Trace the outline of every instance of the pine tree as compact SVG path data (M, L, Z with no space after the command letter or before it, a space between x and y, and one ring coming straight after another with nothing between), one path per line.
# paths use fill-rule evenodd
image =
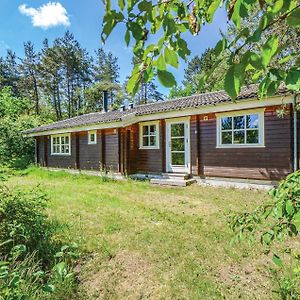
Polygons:
M19 69L20 69L22 85L22 89L24 92L24 94L29 96L29 98L33 98L35 103L35 111L38 115L40 112L39 94L38 87L39 76L38 71L40 60L40 54L34 51L34 45L30 41L25 43L24 44L24 53L25 55L23 59L21 59L21 63Z

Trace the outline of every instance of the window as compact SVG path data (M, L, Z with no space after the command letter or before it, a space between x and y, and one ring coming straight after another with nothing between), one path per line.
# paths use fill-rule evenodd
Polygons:
M54 155L70 155L71 153L70 138L70 134L65 134L63 135L57 135L51 136L51 154Z
M97 144L97 132L95 131L89 131L88 134L88 144Z
M264 146L264 127L263 129L264 121L264 114L262 110L258 110L245 113L235 113L230 115L226 115L222 114L218 116L218 147L251 147Z
M153 149L158 149L159 147L159 122L155 121L156 122L141 123L140 126L140 148Z

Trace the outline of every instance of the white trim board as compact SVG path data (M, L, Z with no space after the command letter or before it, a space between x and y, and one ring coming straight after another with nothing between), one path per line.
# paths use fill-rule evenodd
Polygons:
M275 96L264 100L252 99L242 100L235 102L228 102L215 105L206 105L200 106L196 108L188 108L184 109L145 115L137 116L133 113L126 115L122 118L122 121L118 121L106 123L100 123L82 126L71 127L59 129L49 130L41 132L30 133L24 135L29 137L50 135L54 134L67 133L100 129L117 128L122 128L136 123L148 121L152 121L164 119L183 117L202 114L211 113L217 113L233 111L238 110L243 110L260 108L277 105L281 105L293 103L293 96Z

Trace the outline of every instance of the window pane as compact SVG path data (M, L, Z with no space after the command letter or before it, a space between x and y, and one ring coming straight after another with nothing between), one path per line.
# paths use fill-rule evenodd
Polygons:
M63 135L61 138L61 144L64 144L65 142L65 137Z
M149 133L149 126L143 126L143 135L148 135Z
M247 134L246 132L247 138L247 143L250 144L258 144L259 142L259 134L258 130L247 130Z
M184 135L184 124L182 123L180 124L172 124L171 127L171 136L174 137L183 137Z
M232 144L232 133L231 131L229 132L222 132L222 144Z
M184 165L185 163L185 154L184 152L180 153L174 153L173 151L172 156L172 165Z
M241 131L234 131L234 144L244 144L245 142L245 134L244 130L239 130Z
M232 129L232 118L230 117L226 117L221 119L222 130L228 130Z
M183 151L185 150L184 139L185 138L174 138L176 139L172 139L171 144L171 150L174 151Z
M150 146L156 146L156 136L150 136Z
M143 146L148 146L148 137L143 137Z
M95 142L95 134L90 134L90 142Z
M150 131L150 135L155 135L155 128L156 126L155 125L151 125L150 127L149 125Z
M61 147L61 153L65 153L65 146L63 144Z
M247 128L258 128L258 115L256 114L252 114L254 115L248 115L246 116L247 120Z
M66 136L65 139L65 143L68 144L69 144L69 136Z
M69 146L65 146L65 153L69 153Z
M245 127L244 116L235 116L237 117L233 117L234 123L234 129L244 129Z

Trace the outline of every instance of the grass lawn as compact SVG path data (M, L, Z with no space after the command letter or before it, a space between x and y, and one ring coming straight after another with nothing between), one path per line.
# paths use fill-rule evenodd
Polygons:
M21 175L11 177L7 184L11 186L20 185L30 189L40 183L47 191L51 200L49 213L54 217L69 225L66 235L70 240L78 242L84 251L88 253L86 260L80 267L79 299L86 299L274 299L274 283L266 267L266 258L259 246L251 247L246 244L230 245L231 234L227 224L227 216L230 211L248 210L263 202L267 197L265 192L207 187L202 187L194 185L187 188L175 188L155 187L146 182L125 181L121 182L104 181L99 178L80 175L72 175L61 172L51 172L34 168Z

